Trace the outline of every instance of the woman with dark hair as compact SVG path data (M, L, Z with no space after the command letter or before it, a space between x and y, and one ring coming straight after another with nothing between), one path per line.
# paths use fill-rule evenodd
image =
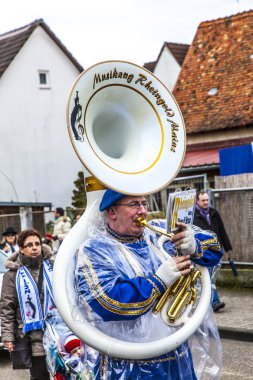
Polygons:
M3 280L0 307L0 311L2 335L3 346L11 352L12 352L17 338L21 337L28 333L30 338L32 351L32 366L30 370L30 380L49 380L49 375L46 364L46 360L43 344L43 337L44 319L49 312L52 312L55 307L53 302L51 281L52 277L52 253L50 249L47 245L42 245L41 236L36 230L29 229L21 232L18 238L19 251L9 256L6 262L6 268L9 269L4 275Z

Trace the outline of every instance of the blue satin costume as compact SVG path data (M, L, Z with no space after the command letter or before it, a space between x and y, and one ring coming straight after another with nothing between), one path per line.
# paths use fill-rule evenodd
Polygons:
M107 227L98 239L92 237L84 243L79 252L77 290L87 317L100 329L109 335L123 340L141 342L156 340L160 339L168 335L170 328L152 313L152 309L157 300L165 290L166 286L163 282L155 273L162 261L157 248L157 237L154 232L146 229L141 237L120 236ZM187 341L175 350L162 356L144 360L126 360L108 357L100 354L94 369L95 379L126 380L156 380L160 379L173 380L197 380L193 366L192 358ZM223 254L222 250L215 236L209 231L202 231L196 228L195 235L197 249L191 257L192 262L207 267L217 265ZM163 248L172 256L176 253L174 244L167 241ZM161 222L156 220L155 224L164 227Z

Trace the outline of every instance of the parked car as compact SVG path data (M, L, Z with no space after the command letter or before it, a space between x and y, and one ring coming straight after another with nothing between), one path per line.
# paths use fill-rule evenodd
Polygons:
M4 273L8 270L5 267L4 263L7 257L6 253L4 251L0 250L0 295L1 293L2 283ZM0 323L0 349L4 348L1 340L1 320Z

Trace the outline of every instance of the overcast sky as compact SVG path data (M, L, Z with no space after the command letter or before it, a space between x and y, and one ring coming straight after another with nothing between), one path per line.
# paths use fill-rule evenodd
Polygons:
M200 22L227 16L253 8L253 0L74 0L70 1L62 0L7 0L1 8L0 19L0 34L30 23L36 19L43 18L51 29L79 62L86 68L93 64L104 60L113 59L126 60L141 65L150 61L156 60L164 42L191 43Z

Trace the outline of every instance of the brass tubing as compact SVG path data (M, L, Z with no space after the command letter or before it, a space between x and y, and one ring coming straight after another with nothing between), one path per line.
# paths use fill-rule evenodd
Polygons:
M178 291L179 289L183 284L186 280L187 277L183 276L181 276L173 285L171 291L174 296Z
M187 289L191 283L191 274L189 274L185 276L184 279L185 280L181 288L176 297L179 298L180 298Z
M197 279L201 276L201 272L197 270L195 270L193 274L192 281L194 284L196 283Z
M164 292L155 306L153 310L153 313L156 314L161 311L162 308L168 299L177 293L179 289L186 279L186 278L182 276L171 286L167 288L165 292Z
M160 298L156 304L153 309L153 313L155 314L159 313L169 299L170 298L175 297L168 309L167 314L170 322L173 323L175 322L182 310L188 303L192 305L195 303L197 296L197 292L195 288L195 284L197 280L201 275L200 271L196 271L192 265L191 271L187 276L183 276L178 279L173 285L167 288ZM137 223L141 226L146 227L152 230L157 234L163 235L171 239L174 234L165 232L163 229L149 225L147 221L141 217L137 217ZM177 256L181 256L181 249L177 248ZM190 287L190 290L187 289Z
M191 286L191 299L189 303L193 306L196 300L197 296L197 292L194 286L195 285Z
M175 304L175 301L168 311L167 316L168 314L169 321L173 324L178 317L183 308L189 301L191 294L191 292L189 291L183 294L183 296L179 299L175 300L177 301Z
M85 184L86 192L89 192L101 190L105 190L106 188L98 179L93 176L90 176L85 178Z
M155 314L156 314L160 312L164 305L171 295L171 287L168 287L164 293L162 295L155 306L154 305L153 312Z
M167 312L169 319L173 319L174 317L174 315L178 315L184 305L185 304L181 301L187 299L188 301L188 296L186 297L185 295L189 293L190 296L190 292L188 291L187 290L189 286L191 283L191 274L189 274L183 279L185 280L180 290L176 296L175 294L175 298L173 302L169 308Z
M156 227L149 225L147 221L141 217L138 217L136 221L137 221L137 223L141 226L146 227L152 230L158 234L163 235L171 239L173 235L172 233L167 233L163 231L163 230L158 227Z

